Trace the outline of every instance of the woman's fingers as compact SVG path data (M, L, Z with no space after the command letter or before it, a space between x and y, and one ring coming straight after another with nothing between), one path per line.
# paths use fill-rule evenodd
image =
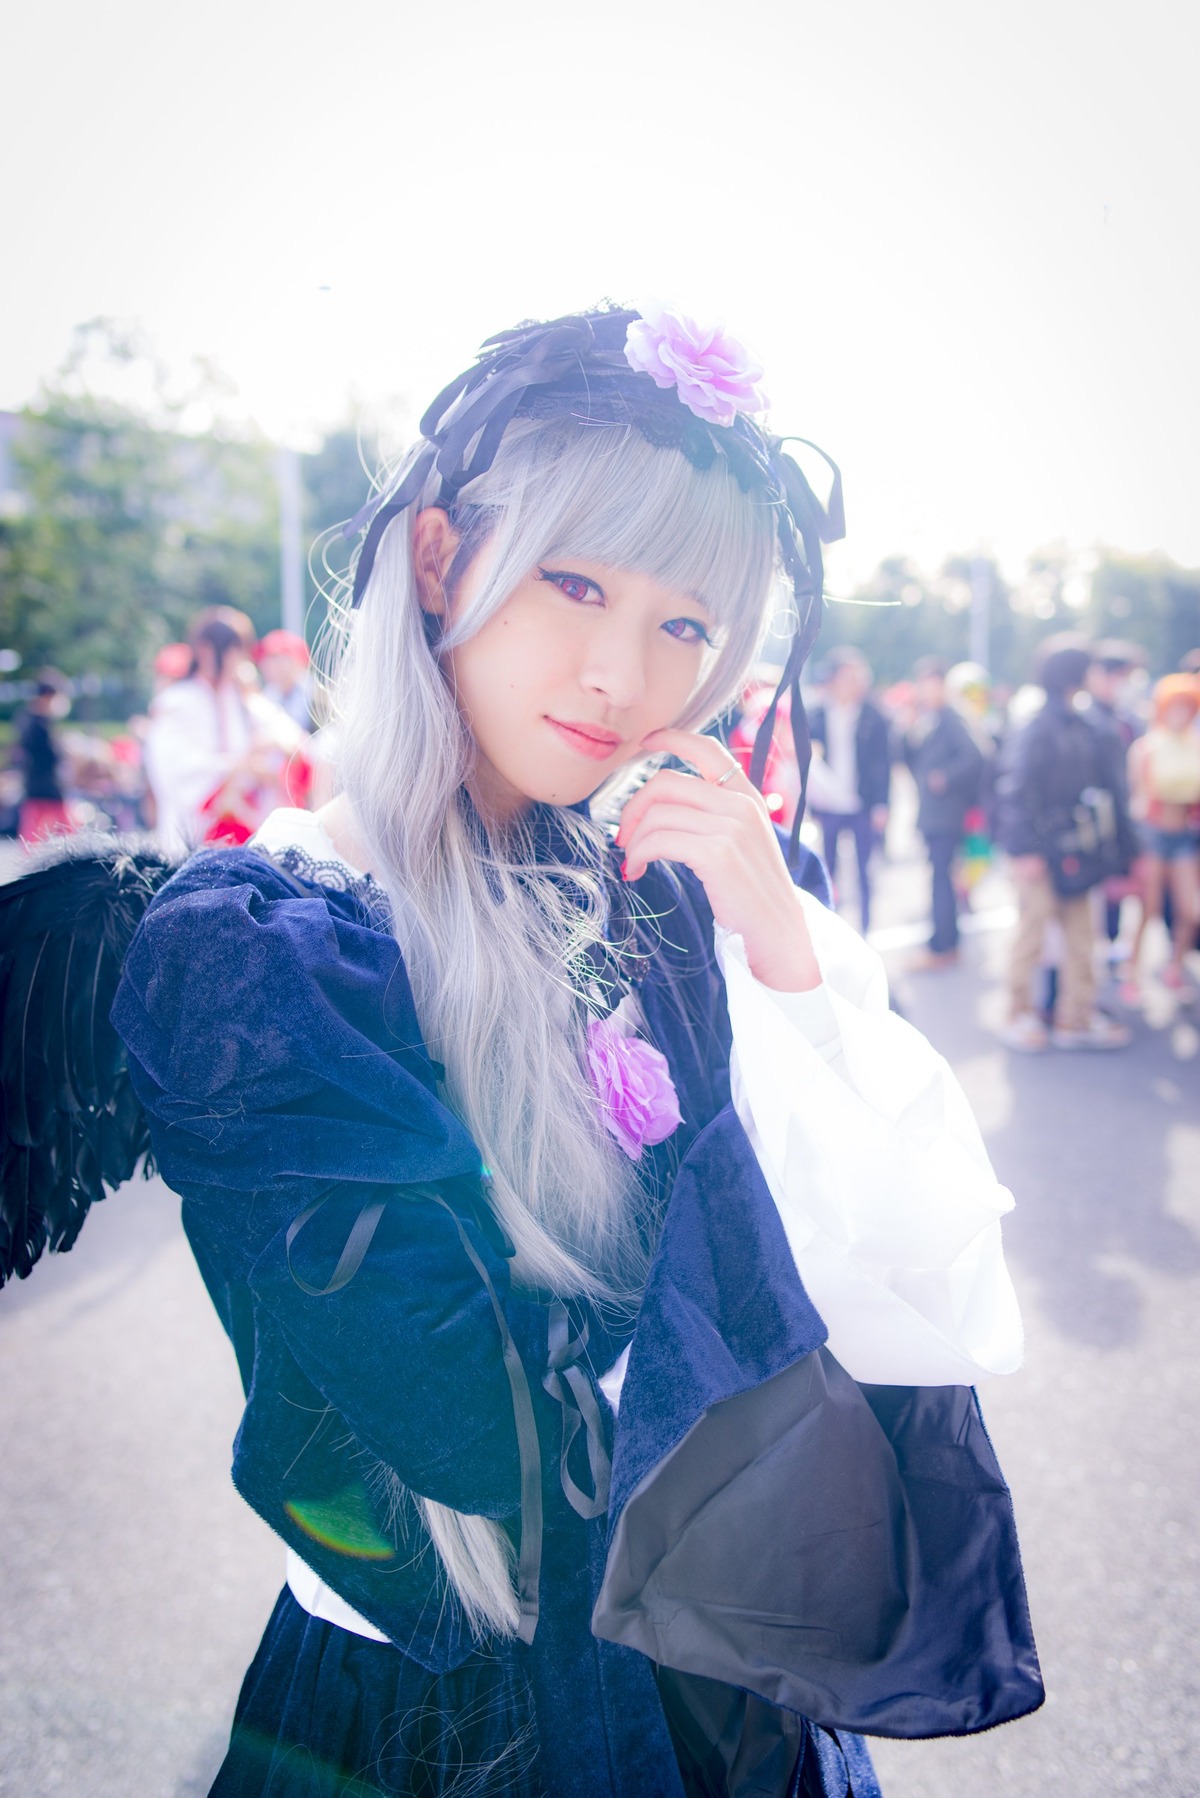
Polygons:
M693 852L703 854L706 860L743 858L751 844L742 820L711 816L695 806L658 802L620 840L626 852L626 879L639 878L649 860L656 859L656 854L647 853L647 844L665 832L671 833L673 840L687 838L695 844Z
M692 732L664 728L643 739L645 746L659 753L669 753L689 762L697 769L697 776L674 770L660 770L629 800L624 809L616 841L620 847L627 844L632 833L652 806L666 798L733 820L739 817L748 800L765 813L765 804L733 756L717 740Z
M699 778L662 770L625 806L616 842L625 848L624 878L639 881L652 861L676 862L690 869L704 887L715 921L742 936L752 974L778 991L806 991L820 984L820 974L804 917L765 804L728 751L716 740L685 731L661 730L643 739L646 749L675 755L697 767Z
M625 879L638 879L652 860L661 859L664 852L655 846L664 833L688 845L688 853L680 857L708 885L711 881L736 882L744 888L750 905L778 880L790 889L791 883L777 839L764 813L746 798L716 796L719 807L678 804L663 798L648 808L628 831L623 830L619 845L625 852Z
M639 834L636 843L630 845L623 869L624 878L630 882L640 879L651 862L664 860L679 863L691 869L708 890L713 877L712 861L727 851L727 845L716 837L706 837L689 826L656 821Z
M713 737L697 732L668 728L650 733L643 741L643 747L657 754L666 753L693 764L702 779L712 785L728 776L727 785L749 784L736 759L726 747Z
M694 775L672 770L663 770L656 773L632 796L623 809L617 839L618 846L624 846L650 810L658 804L667 802L716 815L734 815L738 807L729 805L728 790L706 782Z

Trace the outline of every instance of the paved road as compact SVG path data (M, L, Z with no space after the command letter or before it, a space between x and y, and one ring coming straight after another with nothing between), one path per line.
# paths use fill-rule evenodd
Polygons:
M971 1740L879 1745L876 1757L888 1798L1103 1798L1128 1791L1183 1798L1200 1795L1200 1352L1200 1042L1195 1025L1161 993L1126 1053L1021 1057L999 1050L991 1033L1007 933L985 931L969 939L966 965L952 972L895 979L908 1014L952 1061L974 1104L997 1170L1019 1202L1006 1227L1007 1252L1026 1318L1027 1360L1023 1373L982 1391L987 1420L1016 1499L1034 1620L1050 1697L1035 1718Z
M1006 1237L1029 1328L1027 1370L984 1394L989 1424L1015 1493L1050 1701L1038 1717L973 1740L878 1746L887 1798L1104 1798L1126 1791L1185 1798L1200 1794L1200 1603L1200 1406L1197 1347L1200 1288L1200 1060L1196 1028L1163 1000L1127 1055L1017 1058L998 1049L988 1029L1004 932L985 928L971 936L964 965L950 973L896 978L904 1008L954 1062L975 1104L998 1169L1019 1197ZM40 1266L33 1280L0 1293L0 1592L0 1792L15 1798L191 1798L204 1793L220 1755L239 1681L281 1580L279 1545L234 1496L226 1472L239 1406L233 1363L182 1242L170 1194L139 1181L95 1211L75 1252ZM890 869L882 912L885 942L901 942L920 902L912 868Z

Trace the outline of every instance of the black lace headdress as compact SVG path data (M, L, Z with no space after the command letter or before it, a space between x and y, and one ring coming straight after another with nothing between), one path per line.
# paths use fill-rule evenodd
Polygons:
M352 604L361 602L385 529L418 497L435 471L440 481L433 503L451 509L462 489L491 466L508 425L516 418L577 418L583 423L632 425L655 446L678 448L693 466L704 469L723 459L743 490L760 496L774 508L781 556L795 599L795 624L779 685L757 733L749 776L760 789L781 697L789 692L792 729L801 776L801 796L793 832L794 849L804 808L811 744L800 692L800 674L820 628L823 584L822 545L845 535L840 471L826 454L806 439L775 437L739 411L729 425L707 422L687 405L675 386L662 386L626 358L627 333L641 315L632 310L608 310L525 324L487 339L474 366L447 385L421 419L421 442L396 489L372 499L347 528L347 536L367 527L355 570ZM798 462L784 448L788 442L804 443L821 455L833 473L828 502L821 504Z

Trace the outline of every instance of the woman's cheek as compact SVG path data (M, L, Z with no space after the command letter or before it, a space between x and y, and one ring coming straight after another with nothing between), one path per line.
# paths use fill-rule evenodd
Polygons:
M667 648L673 652L655 671L647 714L650 721L646 724L645 735L653 729L673 727L677 724L701 684L702 674L699 655L688 655L686 648L667 640Z

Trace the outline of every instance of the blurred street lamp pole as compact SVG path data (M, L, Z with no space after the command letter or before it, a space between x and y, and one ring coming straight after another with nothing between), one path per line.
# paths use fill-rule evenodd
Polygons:
M990 614L992 591L992 571L990 562L980 554L972 558L970 569L970 588L971 594L969 648L969 659L985 668L990 668Z
M300 455L294 448L280 447L277 453L276 471L280 510L281 619L283 628L304 637L302 518L302 489Z

